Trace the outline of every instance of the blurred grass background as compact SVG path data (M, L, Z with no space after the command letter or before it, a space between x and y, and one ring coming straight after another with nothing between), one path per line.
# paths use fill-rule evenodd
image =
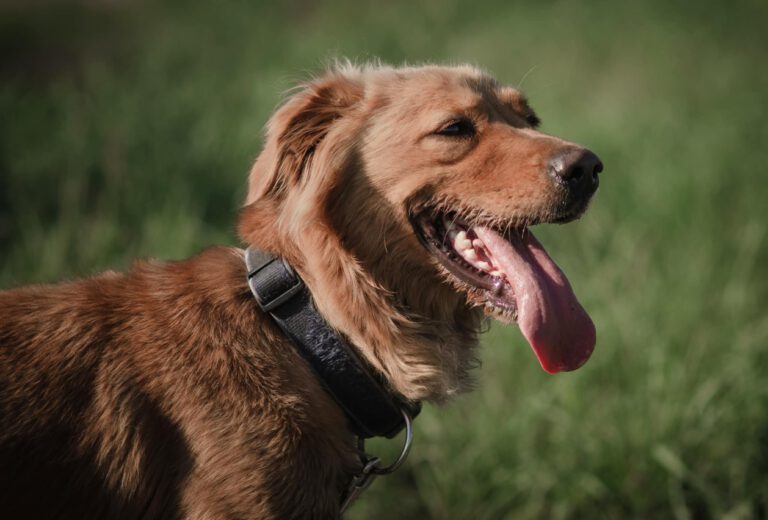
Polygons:
M766 518L768 514L768 255L768 173L766 169L768 138L768 4L763 1L722 2L498 1L279 2L7 1L0 5L0 288L87 275L110 268L125 269L135 257L183 258L211 244L236 244L234 224L251 162L259 152L263 125L284 91L337 55L363 61L378 57L387 62L472 62L527 92L547 131L590 146L608 167L593 208L579 224L538 229L538 235L564 269L598 328L598 347L591 361L576 373L546 376L515 328L496 327L486 336L477 390L443 409L427 408L418 421L415 448L404 470L378 481L353 508L349 518L694 518ZM374 448L392 456L398 447L376 443Z

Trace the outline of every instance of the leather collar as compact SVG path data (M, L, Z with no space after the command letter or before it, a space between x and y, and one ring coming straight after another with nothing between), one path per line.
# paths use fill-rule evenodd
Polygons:
M245 253L249 287L262 310L268 313L292 342L301 356L306 360L325 388L346 414L351 431L363 439L378 436L392 438L405 427L404 413L413 418L420 412L421 406L419 402L411 402L389 389L376 373L358 356L343 337L328 324L315 308L311 295L300 277L285 261L264 252L248 248Z

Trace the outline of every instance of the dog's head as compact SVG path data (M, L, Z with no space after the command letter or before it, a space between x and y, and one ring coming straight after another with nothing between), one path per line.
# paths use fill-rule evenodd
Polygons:
M307 280L320 307L346 333L371 346L373 362L393 377L389 355L397 346L374 345L391 341L400 332L439 346L401 353L395 366L424 363L433 349L432 370L453 372L446 379L461 379L470 356L461 344L472 343L482 312L506 322L517 321L547 372L576 369L587 360L595 344L594 326L572 293L568 281L527 228L537 223L570 221L582 215L597 187L602 164L592 151L537 131L538 119L522 94L472 67L359 68L347 66L329 72L294 94L269 122L266 146L252 170L246 207L240 223L241 236L250 244L285 256ZM380 330L370 322L386 321ZM379 330L369 335L359 329Z

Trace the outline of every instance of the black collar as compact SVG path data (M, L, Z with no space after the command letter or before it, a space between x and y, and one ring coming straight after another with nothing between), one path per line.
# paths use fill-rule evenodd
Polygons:
M261 309L270 314L280 328L289 336L299 352L310 365L327 390L346 414L350 429L361 438L380 436L392 438L405 427L404 413L414 418L420 411L420 403L414 403L389 390L371 369L355 353L339 333L332 328L315 309L310 293L297 273L283 260L264 252L248 248L245 254L249 286Z

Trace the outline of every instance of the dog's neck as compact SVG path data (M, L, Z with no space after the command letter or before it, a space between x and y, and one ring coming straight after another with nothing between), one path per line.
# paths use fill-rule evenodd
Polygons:
M302 280L284 260L264 252L249 248L245 252L249 286L260 307L267 313L291 340L301 356L307 361L323 385L345 412L352 430L360 438L382 436L391 438L402 430L408 421L420 412L420 404L406 401L378 381L376 375L358 357L341 336L327 324L314 307L311 296L304 285Z

